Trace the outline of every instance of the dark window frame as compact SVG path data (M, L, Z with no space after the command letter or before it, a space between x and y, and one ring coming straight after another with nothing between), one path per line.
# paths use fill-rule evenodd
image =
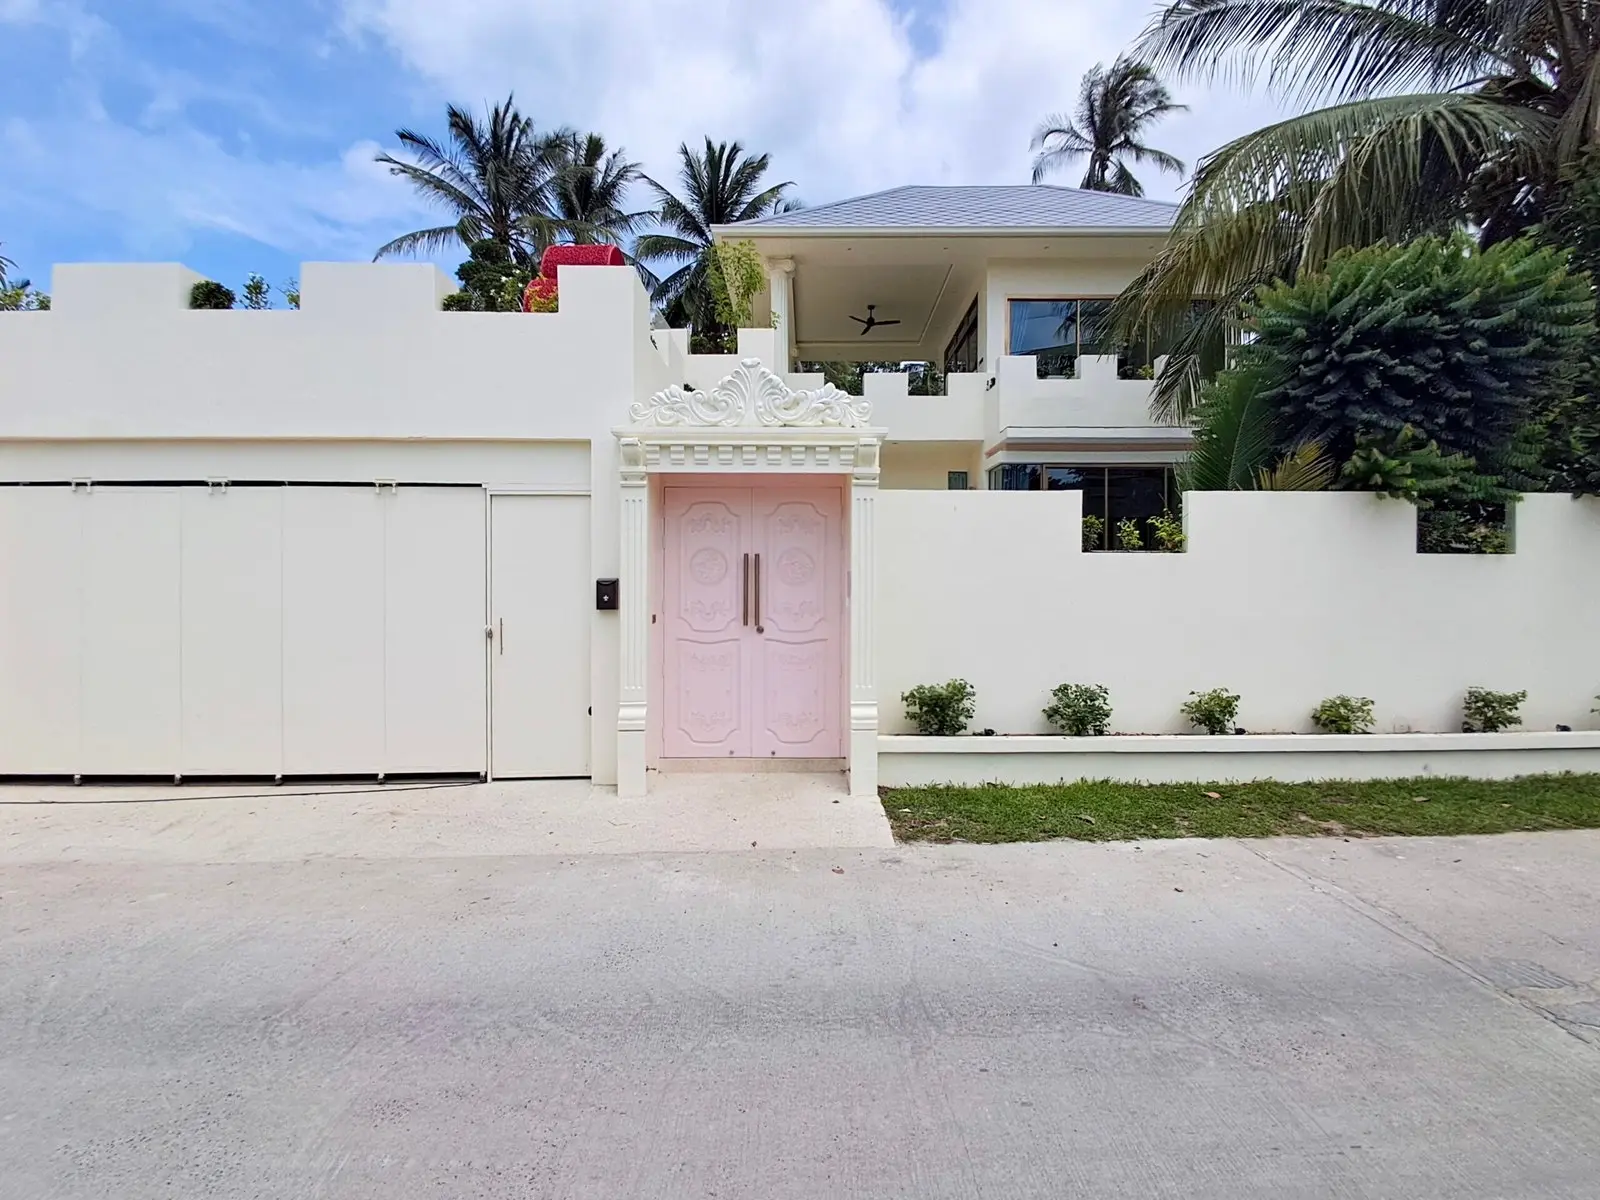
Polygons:
M990 490L1075 490L1099 496L1098 511L1092 511L1086 504L1083 516L1098 515L1103 523L1099 550L1111 550L1115 545L1115 526L1112 518L1113 494L1112 472L1127 473L1121 482L1132 483L1136 476L1147 476L1159 471L1162 477L1161 511L1181 516L1182 497L1178 488L1173 464L1147 463L1113 463L1077 464L1069 462L1052 461L999 464L989 469L988 482ZM1088 484L1090 474L1099 474L1090 487L1055 489L1049 488L1050 474L1054 472L1075 472ZM1154 550L1154 537L1146 516L1140 518L1145 551Z
M969 308L957 326L945 349L944 368L946 376L953 373L975 373L978 369L978 310L980 297L975 296ZM967 351L965 358L960 356L963 349Z

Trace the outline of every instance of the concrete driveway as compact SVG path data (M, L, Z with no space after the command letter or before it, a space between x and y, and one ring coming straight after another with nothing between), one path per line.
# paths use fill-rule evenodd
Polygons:
M1580 833L1430 841L1211 842L770 852L197 863L33 860L15 853L0 869L0 1193L20 1197L663 1197L1324 1198L1594 1198L1600 1178L1600 835Z

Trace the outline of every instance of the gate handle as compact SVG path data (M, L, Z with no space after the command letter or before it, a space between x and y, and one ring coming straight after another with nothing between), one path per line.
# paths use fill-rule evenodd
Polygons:
M750 555L747 551L743 556L742 577L742 625L749 626L749 600L750 578Z
M755 627L758 634L763 633L761 613L761 556L759 552L754 556Z

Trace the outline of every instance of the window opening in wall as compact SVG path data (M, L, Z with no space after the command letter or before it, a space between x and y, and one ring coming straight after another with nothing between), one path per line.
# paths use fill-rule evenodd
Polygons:
M1063 298L1055 299L1013 299L1008 302L1008 354L1035 356L1038 378L1074 378L1078 358L1083 355L1117 355L1119 378L1153 378L1155 359L1169 353L1194 322L1214 304L1204 300L1191 302L1188 320L1160 330L1148 331L1131 345L1118 342L1111 334L1111 300L1104 298Z
M1171 466L1115 466L1021 463L1011 463L990 468L989 488L999 490L1081 491L1083 516L1099 518L1098 545L1085 547L1103 550L1127 548L1119 538L1118 529L1122 522L1131 521L1143 551L1160 548L1151 518L1180 515L1181 498Z
M947 472L947 490L969 490L969 473L964 470L952 470Z
M946 349L944 357L944 370L946 374L960 372L970 373L978 370L978 301L976 297L963 317Z

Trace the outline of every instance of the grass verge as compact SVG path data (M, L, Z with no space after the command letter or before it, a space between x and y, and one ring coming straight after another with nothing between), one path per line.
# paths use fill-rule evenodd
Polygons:
M1359 782L1208 784L1139 784L1109 781L1027 786L940 786L882 789L881 798L896 838L903 841L994 843L1069 839L1095 841L1185 837L1451 835L1600 827L1600 774L1560 774L1491 781L1431 777Z

